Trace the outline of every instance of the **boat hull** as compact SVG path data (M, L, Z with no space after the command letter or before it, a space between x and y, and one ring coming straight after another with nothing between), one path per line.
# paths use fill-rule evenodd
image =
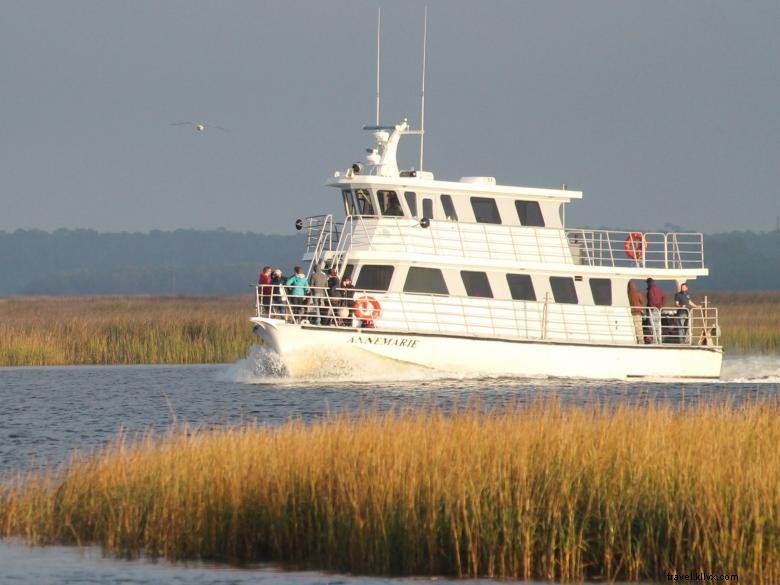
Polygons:
M655 378L719 379L722 360L722 350L718 347L665 345L651 346L623 346L473 337L388 331L371 329L318 327L262 318L253 318L254 329L268 347L280 356L290 376L306 376L314 370L326 367L329 359L350 359L358 369L362 358L372 356L456 375L478 375L532 377L571 377L601 379Z

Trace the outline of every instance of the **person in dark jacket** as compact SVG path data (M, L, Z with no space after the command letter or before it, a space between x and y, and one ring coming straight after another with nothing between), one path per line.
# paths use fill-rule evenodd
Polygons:
M680 290L674 295L674 303L678 308L677 312L678 338L678 343L689 343L689 329L688 324L690 320L690 309L700 307L690 297L688 293L688 286L687 282L683 282L680 286Z
M353 308L354 287L350 277L344 277L337 288L331 290L331 301L336 309L338 318L337 324L343 326L351 326L352 322Z
M282 302L282 290L285 280L280 269L276 268L273 272L271 276L270 282L272 290L272 296L271 313L276 316L283 317L285 313Z
M655 282L653 278L647 278L647 293L646 293L648 312L651 328L652 341L658 343L662 343L661 328L661 310L666 304L666 298L663 292Z

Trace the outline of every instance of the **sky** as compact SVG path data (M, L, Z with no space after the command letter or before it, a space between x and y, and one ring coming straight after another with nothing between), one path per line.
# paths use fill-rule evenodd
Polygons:
M780 209L780 8L779 1L574 0L428 0L151 1L147 0L3 0L0 24L0 230L86 228L104 232L218 228L280 234L294 233L295 218L340 211L338 191L324 186L333 173L363 158L371 138L360 126L375 123L377 7L381 7L381 123L392 124L406 117L419 128L424 5L428 6L428 44L425 89L425 168L442 180L474 175L495 176L499 184L555 188L565 183L585 196L567 207L567 225L652 230L672 225L706 233L774 230ZM418 163L418 141L408 137L401 145L400 162L410 167ZM210 123L204 132L176 122Z

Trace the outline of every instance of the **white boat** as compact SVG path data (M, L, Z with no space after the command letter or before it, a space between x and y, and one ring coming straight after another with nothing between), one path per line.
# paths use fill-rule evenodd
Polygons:
M359 367L362 359L374 355L391 362L403 362L452 374L532 377L543 376L617 379L636 378L719 378L722 358L717 308L704 304L698 308L630 306L628 281L672 281L675 287L705 275L702 234L576 229L565 227L565 204L582 197L580 191L504 186L491 177L465 177L454 181L436 180L431 172L399 169L396 154L400 139L413 132L405 121L393 126L367 126L376 143L364 161L334 175L327 185L337 189L343 214L311 217L297 222L307 239L303 262L310 281L319 267L353 278L355 289L309 287L308 291L293 291L286 287L258 287L253 327L266 345L280 356L291 375L303 375L340 355Z

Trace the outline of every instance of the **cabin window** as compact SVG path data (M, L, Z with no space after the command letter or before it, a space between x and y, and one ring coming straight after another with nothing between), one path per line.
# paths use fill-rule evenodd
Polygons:
M354 272L354 265L352 264L347 264L345 268L342 276L342 280L345 278L349 278L351 279Z
M399 200L395 191L382 190L378 190L377 194L379 205L382 215L387 216L403 216L404 214L400 204Z
M418 215L417 204L416 193L407 191L404 195L407 205L410 211L412 217L417 217Z
M507 274L506 276L508 285L512 299L517 300L536 301L536 296L532 280L529 274Z
M467 295L471 297L477 297L494 298L486 272L468 271L462 271L460 272Z
M356 207L359 215L375 215L374 207L372 203L370 191L366 189L355 189L355 195Z
M541 227L545 226L544 220L539 203L535 201L515 201L516 208L521 225L526 226Z
M578 302L574 281L571 277L561 277L551 276L549 280L552 290L554 299L556 303L577 304Z
M590 287L595 305L610 306L612 305L612 293L611 280L603 278L591 278L589 281Z
M439 269L420 267L410 267L407 276L404 286L404 292L411 293L417 293L440 294L445 295L449 293L442 273Z
M377 291L387 291L395 268L391 265L363 265L360 269L355 287L359 289L365 289Z
M455 208L452 198L449 194L441 194L441 201L445 217L448 220L457 221L458 217Z
M351 190L342 190L342 193L346 215L356 215L356 208L354 199L353 194Z
M475 197L471 197L470 199L476 222L480 223L501 224L501 220L497 205L495 200L491 198Z
M423 213L423 217L430 219L433 219L433 200L429 198L424 198L422 202Z

